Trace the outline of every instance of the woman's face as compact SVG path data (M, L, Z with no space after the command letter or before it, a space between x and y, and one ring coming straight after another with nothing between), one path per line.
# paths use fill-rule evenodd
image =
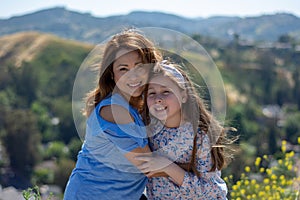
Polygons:
M164 122L167 127L178 127L180 124L182 115L181 114L181 104L186 102L186 92L178 87L171 79L167 77L162 75L158 75L153 78L149 81L149 86L147 94L147 105L151 114L158 119Z
M113 68L114 80L116 84L118 90L128 101L132 97L137 97L141 95L145 87L145 85L148 79L150 67L146 64L143 64L140 55L135 51L130 51L125 49L121 49L116 55L116 59L113 64Z

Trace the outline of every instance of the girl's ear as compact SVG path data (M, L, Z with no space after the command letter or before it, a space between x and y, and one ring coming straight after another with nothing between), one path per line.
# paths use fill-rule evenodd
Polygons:
M181 101L182 103L186 103L187 102L187 98L188 98L186 90L183 90L181 93Z

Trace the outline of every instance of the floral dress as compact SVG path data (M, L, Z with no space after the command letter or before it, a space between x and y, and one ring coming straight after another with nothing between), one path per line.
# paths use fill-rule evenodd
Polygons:
M156 177L150 178L147 187L147 194L148 198L157 200L175 199L194 200L205 199L209 200L220 199L226 199L227 191L226 183L224 181L221 177L221 171L216 171L210 172L212 165L210 147L210 143L208 135L200 131L198 133L197 159L196 157L197 169L201 175L200 177L191 172L185 172L184 180L181 186L179 186L169 177ZM169 128L158 125L152 127L152 133L155 133L150 139L150 148L155 152L166 156L170 159L179 163L188 163L191 157L193 146L193 141L194 135L192 125L191 123L186 123L177 128ZM202 143L200 142L202 137Z

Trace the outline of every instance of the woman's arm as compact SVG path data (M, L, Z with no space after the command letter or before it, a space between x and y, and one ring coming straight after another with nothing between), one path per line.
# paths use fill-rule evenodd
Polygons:
M106 106L101 109L100 112L101 117L107 121L117 124L126 124L134 122L133 118L130 114L127 109L126 109L121 106L113 104L113 105ZM151 151L148 145L145 146L136 148L125 154L124 155L126 158L136 166L138 166L144 163L144 161L139 160L135 159L135 157L140 156L146 156L151 155ZM165 173L160 173L158 174L153 174L154 177L163 176L167 177L168 175Z

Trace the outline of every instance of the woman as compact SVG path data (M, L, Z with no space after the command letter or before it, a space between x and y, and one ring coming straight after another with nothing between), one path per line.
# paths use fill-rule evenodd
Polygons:
M79 153L76 166L71 175L65 191L64 200L86 199L90 200L95 199L140 199L144 190L147 180L146 176L136 168L142 162L134 159L134 153L140 153L149 152L147 136L143 121L140 116L143 106L143 94L144 88L149 76L149 72L156 62L161 61L161 56L152 43L145 37L141 34L131 30L128 30L112 37L106 46L100 68L99 80L95 89L87 95L85 115L87 116L86 130L86 134L82 149Z

